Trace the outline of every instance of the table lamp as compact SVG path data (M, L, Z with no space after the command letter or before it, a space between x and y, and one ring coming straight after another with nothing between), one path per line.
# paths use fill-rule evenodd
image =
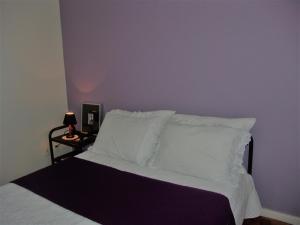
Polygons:
M75 126L73 126L77 124L77 121L74 113L72 112L68 112L66 113L65 114L65 115L63 123L64 125L68 126L69 132L66 136L68 138L73 138L74 136L73 134L75 130Z

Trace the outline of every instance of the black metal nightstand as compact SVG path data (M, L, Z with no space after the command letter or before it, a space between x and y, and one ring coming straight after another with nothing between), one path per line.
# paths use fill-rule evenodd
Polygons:
M74 140L66 140L62 138L66 135L64 134L58 136L52 137L52 134L56 131L58 131L67 128L67 126L58 126L60 127L53 128L49 133L49 142L51 159L52 165L56 164L60 161L76 155L83 152L86 147L94 142L96 138L96 135L92 134L87 134L77 131L76 130L74 134L78 135L78 138ZM73 150L72 151L57 157L54 156L53 146L53 142L54 142L68 146L73 148Z

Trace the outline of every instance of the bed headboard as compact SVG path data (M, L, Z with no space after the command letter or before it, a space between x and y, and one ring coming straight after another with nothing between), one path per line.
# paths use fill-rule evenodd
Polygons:
M252 136L251 135L251 139L248 145L248 160L247 171L251 176L252 172L252 168L253 158L253 154L254 140Z

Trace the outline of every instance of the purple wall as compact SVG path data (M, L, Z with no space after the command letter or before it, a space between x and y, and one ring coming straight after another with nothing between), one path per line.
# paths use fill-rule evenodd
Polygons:
M300 216L300 183L299 124L299 83L297 79L297 32L298 26L296 0L254 0L250 1L232 0L223 1L215 0L192 0L186 1L140 0L61 0L61 15L69 108L79 114L81 102L103 102L107 109L120 108L134 110L163 109L174 109L181 113L193 113L203 115L232 116L253 116L257 118L257 123L253 132L255 138L254 179L264 207Z

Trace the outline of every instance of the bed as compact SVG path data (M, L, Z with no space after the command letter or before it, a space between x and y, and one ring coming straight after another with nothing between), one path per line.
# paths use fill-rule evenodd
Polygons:
M243 167L235 168L230 167L230 171L239 171L234 178L226 176L226 180L222 179L224 175L223 167L210 169L209 175L214 174L213 179L206 177L207 172L203 171L207 165L197 159L195 165L185 165L185 160L189 160L189 164L194 164L190 156L184 159L187 152L195 158L192 141L198 140L196 144L198 150L199 140L204 135L205 146L210 152L212 146L217 148L219 143L228 145L229 136L242 133L247 134L242 130L250 130L254 123L244 120L231 120L178 115L174 120L174 112L162 112L132 113L116 110L107 114L95 143L89 150L73 158L64 161L58 165L50 166L18 179L0 188L0 224L10 225L27 224L91 224L114 225L148 225L185 224L192 225L196 224L215 225L242 225L244 218L251 218L259 216L261 208L258 196L251 176L253 148L253 138L249 139L249 133L242 143L249 146L248 167L248 173ZM231 133L221 141L206 141L213 135L227 134ZM189 144L186 149L176 155L178 151L171 153L175 148L185 146L187 140ZM211 164L218 159L210 156L204 160ZM241 163L241 145L238 152L239 158L236 163ZM176 123L176 127L170 126L170 116ZM188 132L188 139L177 137ZM224 158L223 151L227 146L223 146L220 155ZM227 160L234 161L232 155L228 155ZM228 121L233 128L224 127ZM248 127L244 128L245 122L248 122ZM171 145L176 138L175 146ZM139 151L142 145L143 154ZM237 144L237 138L232 143ZM249 145L245 140L251 140ZM137 127L131 130L132 125ZM210 132L210 136L205 135Z

